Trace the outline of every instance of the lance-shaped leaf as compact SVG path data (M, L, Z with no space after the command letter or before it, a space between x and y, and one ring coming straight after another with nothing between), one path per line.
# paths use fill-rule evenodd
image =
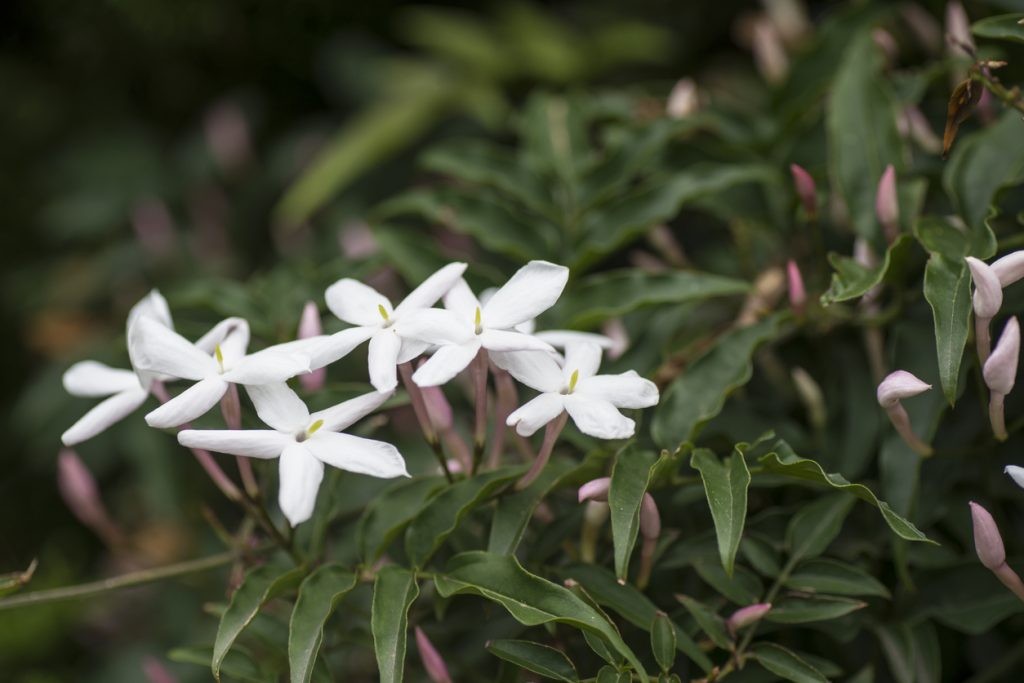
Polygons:
M972 32L978 37L1005 40L1024 44L1024 27L1021 23L1024 19L1024 14L1018 13L1016 14L1006 14L988 17L974 23L971 28Z
M686 595L675 595L676 599L683 605L706 635L719 647L727 651L732 648L732 642L727 632L723 619L710 609L698 601Z
M886 250L882 263L872 267L865 266L852 257L843 256L833 252L829 254L828 259L835 271L832 275L830 287L821 297L821 303L826 306L830 304L857 299L884 281L890 280L895 276L904 271L913 255L913 237L902 233Z
M837 493L820 498L803 508L791 519L786 531L786 542L791 562L820 555L840 533L842 525L855 503L853 496Z
M798 480L826 485L838 490L847 492L878 508L889 527L898 537L912 541L933 542L910 522L893 511L887 503L880 501L868 487L850 482L837 473L827 474L816 461L800 457L794 454L785 442L780 442L775 445L775 451L760 457L759 462L766 471L786 476Z
M753 646L751 650L754 657L764 668L785 679L794 683L828 683L828 679L817 669L791 651L781 646L771 643L762 642Z
M406 553L414 566L421 567L456 528L463 518L499 489L507 485L522 474L523 467L507 467L483 473L450 486L433 498L418 512L406 530L405 545Z
M638 535L641 504L649 483L652 468L658 457L656 453L626 448L618 453L612 473L608 497L612 529L616 574L621 580L625 580L628 572L629 561Z
M407 641L408 619L408 610L419 594L419 589L413 573L403 568L392 565L383 568L376 576L372 601L371 624L375 652L381 683L402 683Z
M691 458L691 466L699 471L715 527L721 561L727 575L732 576L736 556L742 536L747 510L747 496L751 477L741 449L737 448L733 455L723 462L709 449L696 449Z
M317 656L322 643L325 624L340 602L357 584L357 576L340 565L330 564L319 567L302 582L289 625L288 650L291 683L308 683L312 675Z
M576 469L575 464L569 460L556 458L547 465L535 481L530 484L527 488L509 495L505 495L499 500L494 512L488 544L488 552L507 555L515 552L526 530L529 521L537 506L551 490L558 486L561 480L567 475L573 474Z
M792 624L808 623L833 619L840 617L865 607L866 603L848 598L827 596L816 596L808 598L789 597L776 601L765 617L769 621L777 623Z
M665 612L657 612L651 628L651 650L662 672L667 673L673 666L676 655L676 646L675 627Z
M808 593L816 592L856 596L875 596L888 598L890 594L887 587L870 574L855 566L835 560L822 558L803 563L786 578L784 585L788 588Z
M444 478L439 477L418 477L411 479L405 479L390 487L372 500L366 507L360 519L357 531L357 542L362 560L368 564L372 564L386 551L388 547L416 516L420 509L430 497L444 486Z
M221 664L221 672L230 677L232 681L238 681L242 683L270 683L278 679L276 675L263 670L248 651L241 647L235 647L226 655ZM176 648L168 652L168 659L175 662L207 666L211 660L213 651L210 647L195 646Z
M1024 182L1024 147L1019 143L1024 136L1024 124L1019 113L1009 110L993 125L967 136L958 142L945 167L943 175L943 185L956 204L963 219L972 230L981 230L999 189Z
M643 680L647 675L643 665L622 639L615 627L596 610L569 590L526 571L514 557L496 555L480 551L469 551L452 558L445 573L434 576L438 594L444 597L462 593L470 593L480 595L501 605L520 623L531 626L554 622L563 623L599 636L609 644L630 663Z
M562 651L542 644L524 640L502 639L488 642L485 647L492 654L517 666L547 678L568 683L577 683L579 678L574 664Z

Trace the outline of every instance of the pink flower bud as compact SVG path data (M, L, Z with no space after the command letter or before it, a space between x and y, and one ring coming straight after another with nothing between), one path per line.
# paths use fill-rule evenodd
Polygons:
M451 406L447 400L440 386L432 386L428 387L420 387L428 415L435 428L439 431L444 431L451 428L453 424L453 414Z
M774 84L781 83L785 78L789 69L789 59L787 55L781 34L776 26L766 17L757 17L750 26L751 47L756 67L768 83Z
M251 156L251 151L249 125L241 108L230 102L221 102L208 111L204 120L205 137L214 158L221 168L230 172L245 164Z
M1019 324L1015 316L1007 322L1001 335L983 369L983 376L986 384L991 391L1005 396L1010 393L1014 385L1017 370L1020 348L1020 333Z
M650 493L645 493L641 503L639 523L641 536L647 540L656 541L660 535L661 527L660 515L656 504Z
M998 528L994 520L988 511L980 505L973 501L969 503L971 511L976 552L981 563L987 568L994 571L1000 568L1006 562L1005 548Z
M876 28L871 32L872 39L875 44L885 55L886 59L889 64L895 64L899 58L899 48L897 43L891 33L881 28Z
M120 531L112 521L102 501L94 478L74 450L66 448L61 450L58 459L58 487L62 497L70 510L81 523L91 529L109 545L115 545L121 542L123 537Z
M1019 487L1024 488L1024 468L1017 466L1011 466L1013 465L1004 467L1004 473L1010 476Z
M900 233L899 220L899 210L895 168L890 164L886 168L879 182L875 202L876 215L883 227L888 242L893 242Z
M787 279L789 298L791 307L796 313L801 314L805 311L807 296L800 269L794 260L787 261Z
M699 106L699 100L696 82L691 78L684 78L677 81L670 93L666 106L666 114L673 119L682 119L698 110Z
M178 683L178 679L158 660L154 657L150 656L146 656L143 660L142 667L148 683Z
M592 500L602 502L606 502L608 497L608 493L610 486L610 477L603 477L588 482L581 486L578 492L578 501L581 503L587 500Z
M301 315L297 333L298 339L307 339L319 336L323 333L319 309L316 303L309 300L305 305ZM299 382L305 390L311 392L319 391L326 384L326 366L307 373L299 374Z
M1006 287L1024 278L1024 250L1018 250L1000 258L991 264L991 267L997 276L1002 287Z
M988 319L993 317L999 310L1002 304L1003 292L997 275L992 267L977 258L967 256L966 261L970 269L975 288L973 299L973 307L977 316Z
M808 172L800 166L794 163L790 165L790 169L797 195L808 217L815 218L817 214L817 204L816 185L814 180Z
M879 385L877 389L877 400L882 407L887 408L894 406L902 399L912 397L931 389L931 385L926 383L907 371L898 370L889 374Z
M220 405L223 418L228 429L241 429L241 409L237 385L230 383L220 402Z
M415 629L415 636L421 660L429 678L434 683L453 683L446 665L443 659L421 628L417 626Z
M763 618L771 609L772 605L769 603L757 603L742 608L734 612L727 620L726 625L730 632L734 633L740 629L756 622Z
M948 3L946 7L946 34L951 50L951 54L955 56L963 56L965 53L973 57L975 46L971 32L969 18L962 4L955 0Z
M856 263L866 268L874 268L878 266L878 259L869 242L863 238L857 237L854 242L853 257Z
M917 106L909 106L904 109L903 114L897 121L902 134L913 140L921 149L932 154L941 154L943 145L942 141L935 133L927 119Z

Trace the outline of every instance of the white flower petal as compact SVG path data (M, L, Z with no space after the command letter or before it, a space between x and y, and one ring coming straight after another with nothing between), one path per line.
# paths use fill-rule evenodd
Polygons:
M912 397L931 389L931 386L907 371L898 370L889 374L877 387L876 395L879 405L885 408L891 407L904 398Z
M1004 472L1011 477L1016 484L1022 488L1024 488L1024 467L1009 465L1004 468Z
M533 336L510 330L488 329L483 330L478 336L482 345L489 350L498 351L525 351L530 350L555 353L553 347Z
M426 362L417 369L412 378L417 385L422 387L437 386L447 383L470 364L480 350L480 343L476 339L464 344L453 344L440 347Z
M578 381L595 375L600 365L602 353L601 347L591 343L573 343L566 347L565 361L563 365L564 371L563 375L566 382L570 379L573 372L578 370Z
M249 340L249 330L247 325L244 327L237 327L231 330L223 340L215 346L214 354L216 352L216 346L219 346L225 370L229 370L235 368L246 356Z
M633 420L622 415L610 402L576 394L566 395L565 408L579 430L585 434L602 439L622 439L632 437L635 430L635 424Z
M246 356L240 360L229 370L223 373L222 378L230 382L247 385L255 385L281 382L296 375L310 371L310 357L305 355L274 346Z
M102 432L134 411L143 404L148 396L148 391L140 386L136 386L109 397L92 408L67 430L63 433L61 439L64 445L69 447L87 440Z
M1018 250L1004 256L990 264L993 270L999 279L1001 286L1004 288L1016 282L1024 277L1024 250Z
M325 463L340 469L381 478L391 478L403 476L409 476L404 459L396 448L388 443L335 432L317 432L304 444L316 457Z
M198 448L216 452L240 456L267 459L279 457L287 446L295 443L293 438L274 430L197 430L187 429L178 433L177 437L180 444L189 448Z
M657 386L652 382L631 371L615 375L598 375L587 378L580 378L573 393L601 400L606 401L619 408L646 408L656 405L659 400L659 392Z
M518 381L540 392L557 392L563 387L562 370L552 354L541 351L525 351L507 352L489 351L490 359L500 368L507 371Z
M377 332L370 340L368 352L368 359L370 383L380 392L391 392L397 387L397 363L402 341L393 329L388 328Z
M340 319L353 325L366 326L380 326L385 322L380 313L381 305L389 315L393 312L390 301L374 289L354 279L346 278L338 281L329 287L324 294L328 308Z
M319 430L335 432L346 429L378 408L391 396L391 392L371 392L348 400L331 407L312 414L308 419L308 425L320 420L324 422Z
M510 414L506 421L507 425L516 428L517 433L523 436L529 436L561 414L565 408L565 396L555 392L548 392L539 395Z
M977 258L971 257L966 257L966 261L969 267L975 288L973 296L973 307L976 315L985 318L992 318L997 314L1001 306L1003 298L1003 292L998 276L992 267Z
M461 279L454 283L444 298L444 305L445 309L454 313L461 318L470 321L474 320L477 308L483 310L484 304L473 293L471 289L465 281Z
M427 351L432 345L427 342L407 338L403 338L401 348L396 362L400 365L411 361L418 357Z
M395 325L395 330L401 337L438 345L467 343L474 335L472 318L464 318L450 310L429 308L415 311L404 317Z
M1007 321L1001 334L983 368L983 377L986 384L991 391L1005 396L1011 392L1014 385L1017 372L1021 345L1019 323L1016 317L1012 317Z
M310 422L310 414L305 404L293 390L283 383L246 386L246 390L252 401L261 420L270 427L281 432L293 434L305 429Z
M552 306L560 296L567 282L569 269L563 266L543 261L531 261L517 271L509 281L494 294L484 307L484 324L489 327L501 329L508 329L535 317Z
M323 335L279 344L276 348L285 351L291 351L309 357L311 370L322 368L335 362L348 354L361 344L371 338L379 328L373 327L351 327L331 335Z
M584 342L598 345L602 349L607 350L614 347L614 341L609 337L602 334L575 331L571 330L549 330L533 333L535 337L544 341L556 348L565 349L571 344Z
M64 374L62 379L65 390L73 396L86 397L94 397L107 396L124 391L141 387L138 377L133 371L111 367L99 362L89 360L75 363Z
M247 347L250 336L249 324L245 319L238 317L230 317L219 322L195 342L196 347L209 354L213 354L217 345L222 343L232 333L239 334L238 340L244 339L243 350Z
M446 265L431 275L410 293L395 309L395 314L398 318L412 311L432 306L448 292L455 282L459 281L467 266L466 263L457 262Z
M197 418L209 411L222 397L228 388L228 383L219 377L211 377L198 382L145 416L146 421L149 426L157 428L173 428Z
M126 329L130 329L132 325L138 318L146 316L169 328L174 329L173 321L167 301L156 288L144 297L132 307L127 318Z
M216 373L218 369L216 361L183 337L151 318L143 316L135 321L130 330L128 339L129 351L134 367L138 369L165 374L184 379L199 380Z
M315 457L304 444L292 443L283 450L279 463L279 506L292 527L294 527L310 518L315 507L319 487L323 477L324 467L321 461Z

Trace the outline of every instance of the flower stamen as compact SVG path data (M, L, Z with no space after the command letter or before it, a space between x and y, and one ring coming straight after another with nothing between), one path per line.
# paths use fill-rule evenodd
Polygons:
M389 315L386 309L382 304L378 304L378 311L384 321L385 325L389 325L391 321L390 320Z
M578 369L575 369L572 374L567 388L563 389L561 393L564 395L569 394L573 392L578 381L579 375Z
M482 332L481 315L481 311L479 307L476 307L475 312L475 320L474 322L475 334L480 335Z
M216 359L218 363L221 374L225 371L224 364L224 359L221 348L219 344L217 344L214 350Z

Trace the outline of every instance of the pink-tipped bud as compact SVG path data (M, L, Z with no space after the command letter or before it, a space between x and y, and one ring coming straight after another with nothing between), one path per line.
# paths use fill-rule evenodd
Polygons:
M417 626L415 629L415 636L421 660L429 678L434 683L453 683L446 665L443 659L421 628Z
M894 167L890 164L886 168L881 177L877 189L875 206L876 215L882 226L888 242L894 241L899 234L899 208L897 190L896 175Z
M763 618L772 608L771 603L757 603L742 608L734 612L727 620L726 625L730 632L734 633L740 629L756 622Z
M588 482L581 486L578 492L578 502L582 503L587 500L591 500L601 502L607 502L610 485L610 477L602 477Z
M816 185L814 179L804 168L794 163L790 165L790 169L797 195L806 214L812 219L816 217L817 213L817 202Z
M859 237L854 240L853 257L856 263L866 268L874 268L878 266L878 258L868 241Z
M158 660L151 656L146 656L143 660L142 667L148 683L178 683L178 679Z
M301 315L297 333L297 339L308 339L322 335L322 324L319 309L316 303L309 300L305 305ZM309 392L319 391L326 384L326 366L307 373L299 374L299 381L303 388Z
M420 387L427 413L435 429L442 432L451 428L453 424L453 411L440 386L432 386L430 387Z
M241 408L237 384L231 383L221 399L220 405L223 418L228 429L241 429Z
M92 475L74 450L66 448L61 450L58 459L58 487L62 497L69 509L80 522L91 529L109 545L116 545L122 541L123 535L111 519L100 497L98 488Z
M979 259L967 256L966 261L969 267L975 287L973 298L973 307L976 315L982 318L989 319L995 316L1001 306L1003 298L1003 292L997 275L993 268Z
M997 276L1002 287L1006 287L1024 278L1024 250L1018 250L1000 258L991 264L991 267Z
M982 506L973 501L969 503L971 511L976 552L981 563L990 570L995 571L1005 564L1006 558L1004 545L998 528L990 513Z
M1007 396L1014 386L1018 363L1020 348L1020 333L1019 324L1015 316L1008 321L990 356L985 363L983 370L983 376L986 384L992 392Z
M912 397L931 389L931 385L926 383L907 371L898 370L889 374L879 385L877 389L877 401L884 408L894 407L901 399Z
M691 78L683 78L676 82L669 95L666 106L666 114L673 119L682 119L696 112L699 107L699 97L696 82Z
M950 51L953 56L962 56L966 54L973 57L975 46L971 32L969 18L962 4L955 0L948 3L946 9L946 36L950 47Z
M794 260L787 261L787 281L790 304L795 313L802 314L806 306L807 296L801 272L798 266Z
M932 154L941 154L943 145L942 141L936 134L927 119L917 106L909 106L904 109L903 114L898 120L901 134L913 140L921 149Z
M1011 466L1013 465L1004 467L1004 472L1012 478L1012 479L1019 487L1024 488L1024 468L1017 466Z
M789 69L789 59L787 55L782 36L775 24L767 17L757 17L750 25L750 41L756 67L768 83L775 84L781 83L785 79Z
M876 28L871 33L872 39L875 44L884 54L888 64L895 64L899 58L899 47L893 35L884 29L880 28Z
M650 493L645 493L641 503L639 523L641 536L647 540L656 541L660 535L661 529L661 524L660 515L656 503Z

